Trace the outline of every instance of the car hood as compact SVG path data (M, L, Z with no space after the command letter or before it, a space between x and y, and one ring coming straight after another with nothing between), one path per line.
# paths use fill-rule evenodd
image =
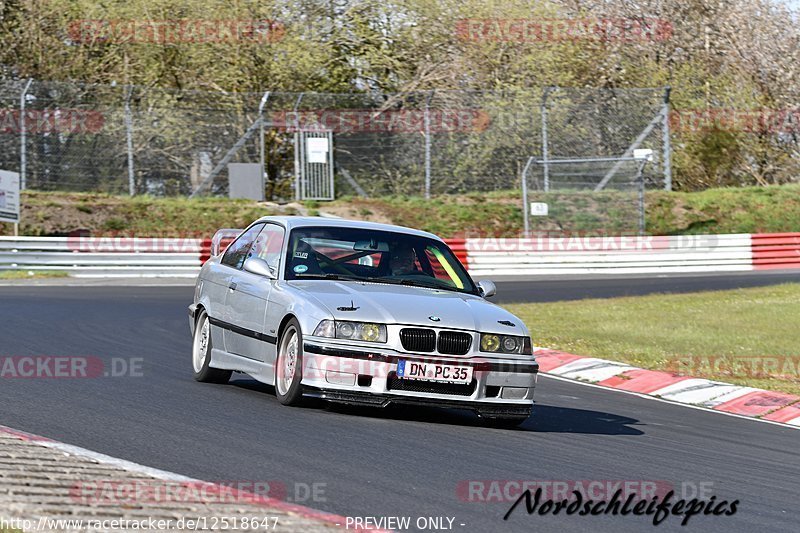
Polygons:
M521 320L507 311L477 296L451 291L367 282L320 280L292 280L289 284L313 297L326 307L336 320L369 321L393 324L419 325L497 333L528 335L527 330ZM438 317L440 321L434 321L429 317ZM344 310L351 307L355 310Z

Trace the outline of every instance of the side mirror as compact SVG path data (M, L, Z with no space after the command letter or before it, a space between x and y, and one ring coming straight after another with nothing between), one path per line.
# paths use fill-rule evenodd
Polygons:
M276 279L276 276L266 261L257 257L250 257L245 260L243 267L245 271L271 279Z
M482 298L487 298L491 297L495 295L497 291L496 286L494 282L490 280L481 280L477 285L481 294Z

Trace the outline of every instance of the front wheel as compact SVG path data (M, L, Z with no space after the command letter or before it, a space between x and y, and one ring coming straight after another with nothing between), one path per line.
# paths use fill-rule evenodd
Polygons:
M286 325L280 338L276 364L275 388L277 397L281 404L291 406L299 405L302 400L302 335L298 321L293 318Z
M193 348L192 359L194 374L194 379L200 382L217 383L223 384L228 382L232 374L232 371L213 368L210 365L212 344L211 339L210 322L206 312L202 311L195 326L193 341Z

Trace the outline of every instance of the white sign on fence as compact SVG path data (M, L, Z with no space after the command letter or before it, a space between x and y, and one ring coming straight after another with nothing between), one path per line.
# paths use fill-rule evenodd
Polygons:
M19 199L20 181L18 173L5 171L0 170L0 222L5 222L18 223L20 215L20 203Z
M327 137L307 137L307 163L327 163L328 161L329 144Z
M547 203L539 202L530 202L530 216L548 216L549 211Z

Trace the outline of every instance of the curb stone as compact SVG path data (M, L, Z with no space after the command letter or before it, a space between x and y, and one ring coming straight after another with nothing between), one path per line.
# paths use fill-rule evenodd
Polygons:
M576 355L537 346L534 351L541 372L562 378L599 385L609 388L651 396L674 402L717 411L779 423L800 429L800 396L687 376L661 371L648 370L613 361Z

